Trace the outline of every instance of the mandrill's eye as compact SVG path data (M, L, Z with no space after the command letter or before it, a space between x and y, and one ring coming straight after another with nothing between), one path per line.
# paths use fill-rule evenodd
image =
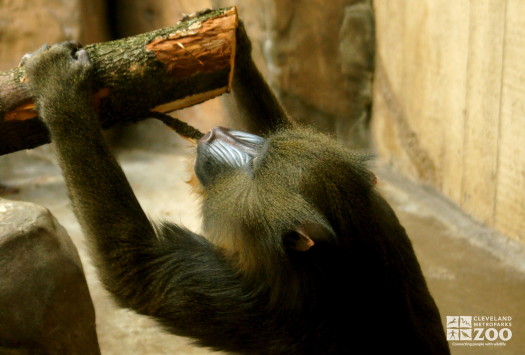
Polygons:
M202 185L206 186L215 178L228 171L239 168L246 167L249 171L253 165L253 161L260 153L266 141L264 138L248 133L220 127L216 127L201 138L198 145L198 153L195 165L195 172Z

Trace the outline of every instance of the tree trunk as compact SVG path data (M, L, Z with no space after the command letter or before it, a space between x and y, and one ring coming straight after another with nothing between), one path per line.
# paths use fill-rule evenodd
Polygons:
M235 35L238 24L237 12L235 7L215 10L208 10L186 17L175 26L114 41L94 44L85 47L95 68L95 88L94 99L103 128L136 122L147 117L148 111L168 112L193 105L230 91L232 81L236 41ZM0 155L23 149L32 148L49 142L49 135L43 123L39 120L35 105L27 87L23 66L0 74Z

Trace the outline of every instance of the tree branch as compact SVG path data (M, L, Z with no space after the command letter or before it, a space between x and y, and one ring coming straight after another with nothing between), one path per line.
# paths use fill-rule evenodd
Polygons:
M103 128L136 122L147 117L147 112L154 111L163 113L194 105L230 91L232 81L236 42L235 34L238 24L237 11L235 7L214 10L207 10L184 18L175 26L114 41L94 44L85 47L95 68L95 85L96 91L93 96ZM23 67L19 67L0 74L0 155L23 149L32 148L49 142L49 135L43 123L39 120L35 105L25 83L26 79Z

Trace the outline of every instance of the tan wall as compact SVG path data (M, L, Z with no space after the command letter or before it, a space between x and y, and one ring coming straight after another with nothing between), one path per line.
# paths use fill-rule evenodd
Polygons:
M46 43L51 44L67 40L77 40L85 44L103 41L108 39L105 8L102 0L94 0L90 1L80 0L61 1L55 0L12 0L10 1L0 1L0 70L4 71L17 65L22 55L34 51Z
M503 233L525 243L525 0L376 0L374 4L376 20L377 48L373 114L373 136L379 156L414 178L434 186L476 218Z

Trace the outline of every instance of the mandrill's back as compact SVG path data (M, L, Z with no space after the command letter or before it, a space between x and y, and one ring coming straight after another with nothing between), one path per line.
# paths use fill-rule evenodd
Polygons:
M391 208L375 189L375 176L366 167L366 158L352 153L329 137L308 129L292 128L279 131L264 138L248 138L236 131L220 132L231 135L225 138L216 132L216 139L237 149L249 141L258 143L247 165L230 171L221 170L211 189L204 193L203 215L206 235L217 245L223 247L241 277L242 288L254 297L250 312L255 314L255 324L238 324L247 331L244 347L256 344L248 353L290 354L344 354L348 353L381 354L396 350L405 354L445 354L449 352L438 309L428 289L410 241ZM220 144L208 141L200 144Z

